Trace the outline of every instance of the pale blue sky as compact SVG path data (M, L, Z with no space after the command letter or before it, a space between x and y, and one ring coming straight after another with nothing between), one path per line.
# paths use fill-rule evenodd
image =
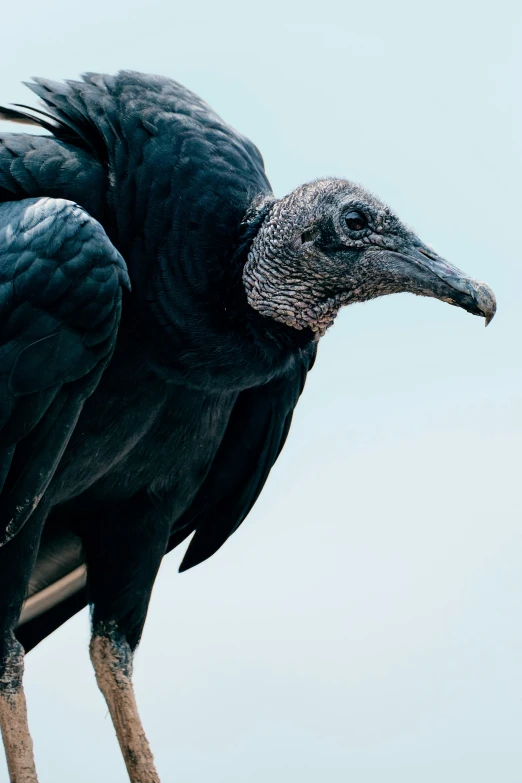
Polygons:
M500 312L486 331L481 320L436 301L398 296L346 309L323 341L286 448L256 508L238 534L209 562L179 577L180 549L164 560L135 669L139 700L163 781L190 783L347 783L518 783L522 778L522 556L520 462L522 426L520 192L521 174L521 14L515 2L350 2L172 3L165 0L44 4L30 0L3 8L0 100L26 102L31 96L18 84L33 75L74 79L81 71L130 68L172 76L196 91L261 148L275 192L281 196L302 181L324 175L346 176L374 190L447 259L493 286ZM41 783L125 782L126 776L103 700L96 688L87 655L88 621L83 612L27 658L27 693Z

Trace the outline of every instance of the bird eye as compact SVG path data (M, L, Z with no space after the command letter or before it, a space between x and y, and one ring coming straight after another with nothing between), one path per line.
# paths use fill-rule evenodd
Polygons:
M365 229L368 224L368 220L366 216L361 212L357 210L352 210L345 214L344 218L347 226L349 230L354 231L361 231Z

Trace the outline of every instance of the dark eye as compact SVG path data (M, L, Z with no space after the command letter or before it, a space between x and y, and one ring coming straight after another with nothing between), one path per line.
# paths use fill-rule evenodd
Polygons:
M361 212L357 210L353 210L345 214L344 218L347 226L349 230L354 231L361 231L365 229L368 224L368 220L366 216Z

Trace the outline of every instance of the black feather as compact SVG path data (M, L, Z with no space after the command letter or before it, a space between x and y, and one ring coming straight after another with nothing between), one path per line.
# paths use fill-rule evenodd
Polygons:
M78 554L61 541L80 539L89 573L87 591L70 597L20 627L18 636L32 647L89 600L97 627L114 620L133 648L139 641L157 568L164 554L195 531L182 565L182 571L212 555L242 523L258 496L285 441L296 404L315 353L312 336L264 318L248 307L241 274L251 243L274 201L258 148L222 120L204 101L172 80L125 71L115 76L87 73L82 80L60 83L38 78L28 85L44 104L43 110L21 105L3 111L2 118L39 126L53 136L0 135L0 202L50 195L46 228L25 236L26 247L16 247L1 268L10 269L1 310L0 379L0 513L7 522L4 538L20 530L0 551L0 594L10 594L8 614L0 622L5 632L12 627L29 580L45 589L78 565ZM69 231L60 227L61 198L75 201L105 228L98 250L87 252L93 223L86 213ZM115 248L125 257L133 292L123 291L122 321L115 339L118 310L104 294L113 284L111 263L118 268L118 292L126 284ZM54 541L59 554L54 571L44 547L37 555L43 525L44 541Z

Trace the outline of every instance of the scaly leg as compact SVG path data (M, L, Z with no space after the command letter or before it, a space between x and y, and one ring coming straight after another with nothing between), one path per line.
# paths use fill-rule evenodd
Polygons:
M133 654L127 641L112 627L104 625L93 634L90 645L90 655L95 671L97 683L106 700L127 769L131 783L161 783L155 767L152 753L142 725L137 706L132 681L132 672Z
M22 681L24 665L22 646L12 637L5 646L0 677L0 724L7 761L9 775L11 783L38 783L33 754L33 747L28 725L26 704Z
M0 548L0 725L11 783L38 783L33 756L32 742L28 727L26 703L22 682L24 666L24 651L14 634L38 549L41 531L46 514L46 509L43 503L22 529L11 541ZM0 780L5 779L0 770Z
M140 720L131 679L133 655L141 637L153 584L168 542L171 526L169 513L144 492L94 515L86 527L84 541L86 555L89 601L92 606L92 634L90 653L98 685L106 700L127 768L131 783L160 783L151 751Z

